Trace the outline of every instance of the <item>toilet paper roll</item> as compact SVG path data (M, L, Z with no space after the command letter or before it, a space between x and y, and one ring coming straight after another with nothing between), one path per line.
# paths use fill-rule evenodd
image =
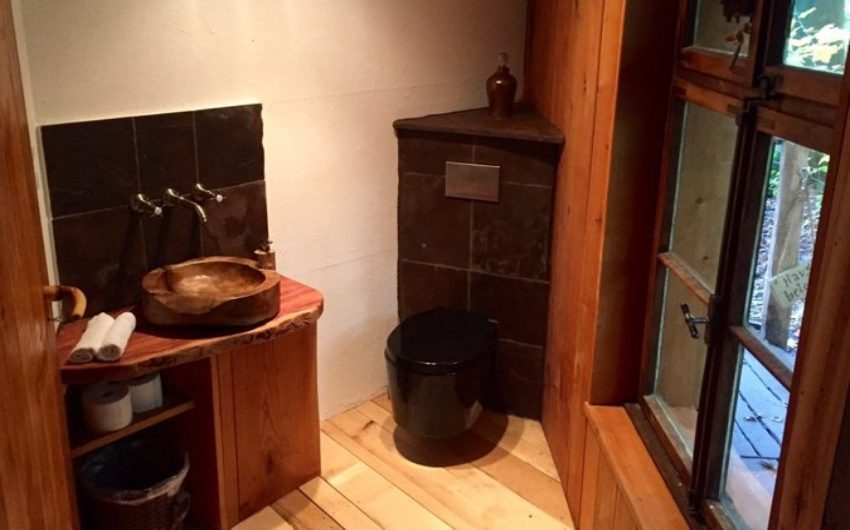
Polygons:
M85 390L82 396L82 404L85 427L90 431L99 432L110 432L124 428L132 422L133 416L132 406L129 388L125 384L113 383L101 383L92 386Z
M130 392L133 413L139 413L146 412L161 407L163 403L162 389L160 376L158 372L146 375L138 377L126 382Z

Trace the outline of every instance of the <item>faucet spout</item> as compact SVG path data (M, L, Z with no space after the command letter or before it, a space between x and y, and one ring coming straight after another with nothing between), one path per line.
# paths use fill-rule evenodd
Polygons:
M201 223L203 224L207 222L207 215L203 207L198 203L177 192L172 188L166 188L163 200L165 205L168 206L182 205L194 209Z

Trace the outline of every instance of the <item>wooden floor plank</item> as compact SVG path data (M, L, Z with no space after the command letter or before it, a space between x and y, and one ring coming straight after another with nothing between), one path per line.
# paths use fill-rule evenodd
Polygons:
M517 528L531 526L538 528L565 528L564 524L500 483L473 465L465 462L446 462L442 453L432 451L431 447L414 444L402 437L395 438L388 411L368 401L356 409L335 417L331 423L338 427L350 438L392 469L393 476L405 478L404 483L414 482L428 493L427 501L436 500L435 509L448 509L453 514L462 518L462 522L451 523L456 527L485 528ZM405 454L418 462L438 463L439 467L414 463L400 454Z
M483 410L479 421L471 428L478 434L492 443L497 444L504 450L527 462L549 476L556 480L560 480L541 426L538 421L495 413L491 411ZM391 402L385 393L374 400L378 404L387 410L391 411Z
M280 515L293 527L298 530L318 530L322 529L333 530L343 530L342 526L326 513L302 492L299 490L295 490L272 504L272 508Z
M342 528L365 530L379 530L380 526L338 491L323 478L318 477L301 486L300 490L325 512L331 516Z
M476 433L471 431L451 440L446 446L456 457L475 466L502 484L560 521L569 529L574 526L560 483L534 466L486 440ZM384 395L373 400L374 404L380 406L386 414L380 415L370 414L368 407L361 410L372 419L391 429L395 428L395 424L392 420L390 402Z
M321 433L322 477L337 490L384 528L427 529L449 529L448 525L351 453L328 435Z
M232 530L287 530L294 528L278 514L272 507L267 507L235 526Z
M445 505L428 491L416 480L409 478L406 474L398 472L394 467L376 456L345 433L343 429L331 422L324 422L322 426L322 432L336 441L393 483L393 485L414 499L454 528L465 528L469 526L464 519L451 508Z
M536 421L485 412L473 430L444 443L424 442L395 427L388 398L384 395L326 421L321 426L322 474L237 526L235 530L342 529L427 529L574 528L541 428Z

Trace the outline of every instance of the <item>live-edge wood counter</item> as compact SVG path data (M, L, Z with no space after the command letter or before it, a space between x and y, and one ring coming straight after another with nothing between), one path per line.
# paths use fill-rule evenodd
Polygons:
M58 344L62 381L71 385L122 380L161 370L165 393L192 400L195 407L150 429L152 435L167 437L189 452L191 465L186 487L193 497L190 518L193 524L203 528L229 528L320 473L316 350L317 322L323 310L323 297L317 290L287 278L281 278L281 311L273 320L251 328L169 328L148 325L141 319L120 361L113 363L66 364L65 360L85 329L86 321L69 324L60 330Z
M226 328L168 327L148 325L139 317L139 325L133 334L121 359L113 363L94 362L81 364L69 364L65 361L85 330L87 320L78 321L63 327L59 332L57 344L60 360L62 381L68 384L86 384L107 380L120 380L130 378L231 350L238 347L267 341L277 336L310 326L317 321L323 310L323 298L320 292L288 278L281 278L281 302L279 314L270 321L255 327L230 329Z

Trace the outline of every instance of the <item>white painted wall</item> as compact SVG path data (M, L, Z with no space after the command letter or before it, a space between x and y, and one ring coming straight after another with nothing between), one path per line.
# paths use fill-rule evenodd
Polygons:
M263 103L270 234L278 250L281 271L322 290L326 298L326 310L319 326L320 411L324 418L381 391L386 385L383 361L383 342L396 321L396 228L397 150L391 123L394 119L481 106L486 102L483 85L502 50L512 54L514 72L522 72L526 0L22 0L20 9L31 82L34 125L259 102Z

